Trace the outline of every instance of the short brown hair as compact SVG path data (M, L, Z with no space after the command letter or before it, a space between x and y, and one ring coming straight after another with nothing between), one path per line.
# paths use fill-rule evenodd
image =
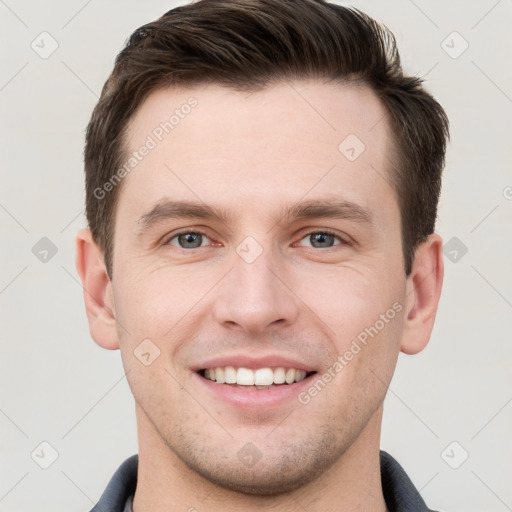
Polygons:
M404 75L394 36L388 29L360 11L319 0L200 0L171 10L157 20L137 29L117 57L113 71L104 86L87 128L85 150L86 200L87 219L94 238L104 252L106 267L111 279L115 213L121 185L98 197L98 191L116 175L126 153L124 142L126 128L137 109L152 91L165 86L190 86L215 83L240 91L255 91L280 81L301 78L366 84L377 94L388 112L397 151L395 166L390 158L390 180L396 192L401 216L402 244L406 276L410 274L416 248L435 228L448 130L448 119L442 107L422 86L422 79Z

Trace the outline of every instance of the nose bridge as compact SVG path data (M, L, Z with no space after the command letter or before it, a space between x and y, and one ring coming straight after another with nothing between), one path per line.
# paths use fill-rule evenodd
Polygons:
M284 266L279 260L278 254L270 248L264 248L252 237L248 237L237 246L232 261L232 268L216 297L215 304L215 313L217 321L226 326L237 326L249 332L259 332L278 322L283 323L291 323L296 319L298 306L295 298L285 284Z

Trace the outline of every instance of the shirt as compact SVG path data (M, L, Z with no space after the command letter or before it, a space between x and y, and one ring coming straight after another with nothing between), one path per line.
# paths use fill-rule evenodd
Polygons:
M390 455L384 451L380 451L380 465L383 494L389 512L435 512L428 508L412 482L400 464ZM110 481L97 504L90 512L133 512L132 504L137 482L138 455L133 455L120 465Z

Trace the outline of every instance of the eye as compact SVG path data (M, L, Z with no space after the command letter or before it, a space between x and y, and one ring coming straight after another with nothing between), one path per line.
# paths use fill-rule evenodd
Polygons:
M205 240L211 242L211 241L204 233L193 231L188 231L186 232L178 233L168 240L167 244L179 247L185 249L192 249L202 247Z
M348 244L348 242L343 239L338 235L330 231L323 230L325 231L317 231L308 233L305 237L301 239L301 242L305 240L310 244L302 245L299 241L299 245L316 248L330 248L336 245ZM336 239L342 243L335 244Z

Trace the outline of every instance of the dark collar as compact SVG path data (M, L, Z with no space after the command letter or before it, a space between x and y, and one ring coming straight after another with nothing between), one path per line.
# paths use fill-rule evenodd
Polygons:
M386 452L381 450L380 455L381 478L383 493L387 507L390 512L435 512L428 508L412 482L400 464L390 455Z

